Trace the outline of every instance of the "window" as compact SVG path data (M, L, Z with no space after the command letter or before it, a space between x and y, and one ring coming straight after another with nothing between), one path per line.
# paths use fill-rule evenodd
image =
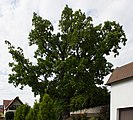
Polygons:
M16 110L16 108L20 105L11 105L9 108L9 110Z
M123 109L119 109L119 120L133 120L133 108L121 108Z

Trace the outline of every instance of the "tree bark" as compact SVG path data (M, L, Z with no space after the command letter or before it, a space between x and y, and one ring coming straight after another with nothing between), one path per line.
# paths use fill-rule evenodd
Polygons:
M70 109L65 109L62 117L62 120L65 120L69 118L70 116Z

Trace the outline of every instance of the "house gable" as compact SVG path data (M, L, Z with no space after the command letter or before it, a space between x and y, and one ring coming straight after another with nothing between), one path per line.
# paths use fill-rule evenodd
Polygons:
M5 108L5 110L9 109L16 110L16 108L22 104L23 104L21 100L20 101L19 97L17 97L11 101Z
M10 100L3 100L3 117L5 117L6 113L9 112L15 112L17 107L23 104L21 100L20 101L19 97L14 98L16 99Z

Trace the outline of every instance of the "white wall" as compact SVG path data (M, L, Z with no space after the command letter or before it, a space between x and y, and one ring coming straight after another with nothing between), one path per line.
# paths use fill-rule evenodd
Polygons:
M12 105L21 105L20 101L16 99L13 103Z
M110 120L118 120L118 115L119 117L118 113L119 115L118 109L121 108L133 107L133 78L131 79L127 79L123 81L115 83L114 82L111 86L111 107Z

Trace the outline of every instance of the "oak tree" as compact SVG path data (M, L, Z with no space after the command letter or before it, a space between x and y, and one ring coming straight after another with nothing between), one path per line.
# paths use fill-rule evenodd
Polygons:
M58 32L54 31L54 27L50 21L43 18L35 13L33 15L32 24L33 28L29 34L29 46L37 45L37 49L35 51L33 56L36 60L36 64L34 64L27 58L25 58L23 50L19 46L17 49L8 41L5 43L8 44L9 53L11 53L14 62L10 62L9 65L12 69L12 73L9 74L9 83L11 83L16 87L21 85L21 89L22 88L27 85L31 87L35 95L39 95L43 97L44 93L48 93L52 98L63 102L64 107L69 114L70 106L78 108L83 107L96 105L98 104L94 101L94 96L98 99L103 99L98 97L98 92L105 95L105 90L102 89L102 87L96 87L103 84L103 78L107 75L112 71L112 64L105 58L113 52L115 57L119 54L119 49L121 49L121 46L125 44L127 40L124 32L121 25L114 21L106 21L102 24L94 25L91 17L86 15L80 10L74 11L66 5L66 6L62 12L61 17L59 21Z

